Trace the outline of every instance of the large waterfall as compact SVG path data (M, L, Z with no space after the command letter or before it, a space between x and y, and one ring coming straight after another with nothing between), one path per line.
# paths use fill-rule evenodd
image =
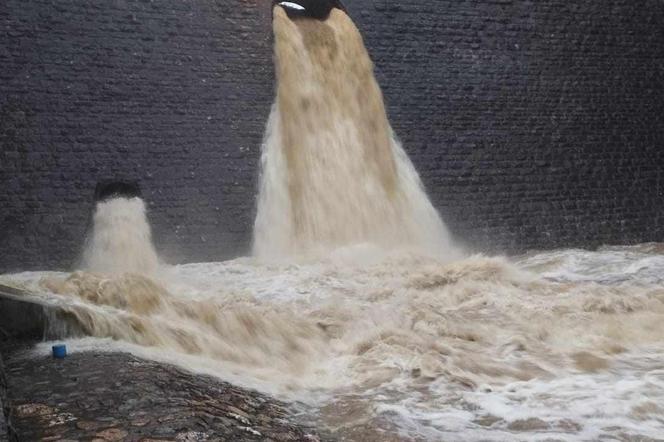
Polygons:
M285 8L275 7L274 14L275 54L278 85L276 101L272 109L263 144L260 191L255 229L255 252L260 258L317 257L340 247L369 243L384 249L410 249L441 257L454 255L446 228L428 199L416 171L393 133L388 121L381 91L374 77L373 66L358 30L345 12L334 7L325 20L305 17L290 17Z

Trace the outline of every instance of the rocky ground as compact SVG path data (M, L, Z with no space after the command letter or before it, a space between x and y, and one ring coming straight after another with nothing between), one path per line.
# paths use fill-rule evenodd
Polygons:
M73 354L60 361L49 356L25 357L25 344L13 344L3 346L2 351L8 388L5 406L9 409L10 440L28 441L45 440L142 441L231 441L258 440L291 441L319 441L320 435L301 424L293 405L288 405L256 392L242 389L206 376L194 375L174 367L140 359L128 354L90 352ZM2 386L2 378L0 369L0 394Z
M6 384L5 380L4 369L1 354L0 356L0 442L6 442L8 437L8 429L6 424L5 415L5 411L4 407L6 394Z

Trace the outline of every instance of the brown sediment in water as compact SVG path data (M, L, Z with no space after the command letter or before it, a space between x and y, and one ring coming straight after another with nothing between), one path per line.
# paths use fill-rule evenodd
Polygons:
M153 276L157 270L159 264L158 257L153 244L151 230L147 217L144 201L140 198L115 197L110 199L98 201L95 208L92 230L87 237L82 259L82 268L89 272L112 273L120 274L129 272Z
M173 350L187 354L195 354L248 367L262 367L267 371L276 370L296 374L306 367L306 359L320 357L329 338L316 321L299 320L292 311L240 301L216 302L212 300L186 300L174 296L160 284L144 276L132 274L108 275L93 274L78 271L65 278L47 277L40 280L40 286L75 302L59 306L60 310L82 328L87 335L103 338L107 337L141 345Z
M368 243L385 248L412 248L454 255L445 226L426 196L415 170L393 135L388 121L382 94L373 74L373 66L358 30L345 12L334 8L326 20L303 19L291 20L281 7L274 10L275 57L277 80L277 94L264 140L258 213L255 229L255 252L260 257L275 256L292 259L322 255L339 247Z
M607 369L609 365L608 361L604 358L596 356L591 353L587 352L579 352L572 355L574 361L577 368L584 371L589 372L597 372L601 370Z
M58 294L75 294L82 299L93 304L102 305L107 305L139 314L148 314L156 310L163 302L167 302L168 293L166 289L151 279L142 275L134 274L126 274L118 276L113 276L76 271L65 279L47 278L42 279L42 286L46 289Z
M608 368L616 349L623 349L634 342L655 342L664 332L658 319L664 309L664 298L659 291L589 284L559 284L539 280L496 258L474 258L449 264L418 265L403 273L405 262L399 260L397 266L402 272L378 298L371 292L342 294L343 304L295 305L226 299L207 299L185 300L145 277L131 274L112 277L77 272L64 279L45 279L41 286L78 302L65 306L91 336L105 337L233 362L246 369L268 373L278 368L279 376L295 379L305 373L315 379L326 364L337 357L349 358L352 380L365 388L373 388L402 375L404 370L423 381L444 378L473 390L485 382L513 380L525 381L553 376L569 359L575 368L588 372L599 372ZM380 279L391 266L387 263L358 271L344 271L334 277L351 282L355 277ZM388 316L373 318L370 327L360 327L374 306ZM384 364L386 360L412 359L411 366L400 368ZM332 273L318 281L309 281L326 292L324 282ZM511 355L518 356L513 362L508 361Z
M296 237L303 242L321 241L341 244L369 239L382 218L399 216L392 208L396 184L394 159L391 150L389 129L380 91L373 77L372 66L359 34L346 14L334 9L327 21L309 20L291 21L279 7L274 19L278 85L277 104L281 117L281 142L286 156L289 178L288 187ZM375 189L367 189L367 179L375 178Z
M372 404L415 401L420 412L435 414L440 407L463 407L463 395L494 394L507 399L532 386L557 385L567 378L591 385L626 371L634 382L638 373L649 373L640 383L651 385L651 393L657 395L657 360L639 352L641 362L631 367L632 352L648 346L659 346L664 338L664 292L659 285L633 282L608 285L585 281L556 283L520 269L504 259L478 256L446 264L427 258L398 254L379 263L360 268L330 263L300 266L270 267L251 261L196 265L189 267L188 286L177 280L152 281L143 276L76 273L43 280L41 286L13 283L34 293L44 289L57 293L58 304L82 324L86 334L149 347L220 375L236 376L244 382L258 382L281 394L333 394L335 399L320 411L334 413L335 406L347 408L357 425L339 426L339 434L368 434L371 428L395 431L400 416L351 403L356 400ZM533 397L554 407L546 411L555 415L555 404L567 395L584 395L577 385L566 385L567 390L525 393L517 399L523 408ZM585 421L564 415L549 419L541 415L533 416L547 423L549 430L570 433L585 431ZM520 423L532 417L499 416L496 426L524 434L540 431ZM634 402L634 416L659 413ZM481 402L468 410L479 418L497 411L481 410ZM569 418L584 430L558 424ZM613 393L604 386L590 395ZM204 292L190 296L188 290Z

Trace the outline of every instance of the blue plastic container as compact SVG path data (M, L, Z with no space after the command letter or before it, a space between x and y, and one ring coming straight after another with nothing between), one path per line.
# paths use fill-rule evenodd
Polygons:
M55 345L53 346L52 347L52 353L54 358L61 359L65 358L67 353L66 349L66 345Z

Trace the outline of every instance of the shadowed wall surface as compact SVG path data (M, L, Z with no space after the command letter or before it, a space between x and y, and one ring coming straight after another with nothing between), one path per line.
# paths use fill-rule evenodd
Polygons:
M346 0L346 6L363 33L384 90L391 121L421 175L430 196L454 234L476 248L497 251L664 240L664 0L596 2L482 0L470 1L420 0L408 2L381 0ZM268 0L181 1L97 0L89 1L4 0L0 6L0 270L69 267L78 257L93 205L94 186L98 180L119 177L139 180L149 207L157 247L169 261L217 260L248 252L251 240L260 144L273 93L270 10Z

